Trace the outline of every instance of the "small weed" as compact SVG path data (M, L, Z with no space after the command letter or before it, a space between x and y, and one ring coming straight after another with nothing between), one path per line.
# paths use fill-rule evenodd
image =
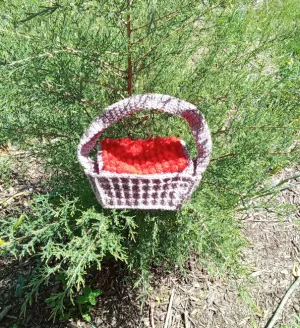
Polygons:
M255 317L260 317L262 318L266 316L267 314L256 304L251 295L247 287L243 286L239 286L239 296L241 300L248 305L251 314L250 321L251 325L253 328L257 328L259 326L257 325Z
M89 313L91 312L92 306L96 305L96 301L98 296L102 294L103 293L99 290L93 290L89 287L88 286L84 288L83 293L83 294L77 297L76 303L79 307L80 313L85 320L89 322L91 321L91 317Z
M87 286L83 288L82 294L73 299L68 302L62 308L59 315L59 320L66 320L79 311L82 318L89 322L92 320L90 314L92 307L96 305L97 299L103 292L99 290L93 290L91 287ZM62 294L66 291L67 287L67 281L65 275L59 274L55 276L56 281L61 281L63 292L58 293L53 295L45 300L46 304L51 307L54 311L61 306L61 299L58 295Z

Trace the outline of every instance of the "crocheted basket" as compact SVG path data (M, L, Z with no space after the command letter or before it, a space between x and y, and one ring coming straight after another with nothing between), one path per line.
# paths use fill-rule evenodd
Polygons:
M174 210L180 209L184 201L189 198L198 185L205 170L209 162L209 158L212 146L210 133L204 118L195 106L187 102L167 95L153 94L146 94L142 95L136 95L118 102L108 107L104 114L95 119L88 128L80 141L78 148L78 158L86 174L90 181L95 194L98 200L104 208L135 209L151 209ZM103 153L100 146L96 160L90 159L89 154L106 128L117 121L133 113L146 109L149 110L155 110L179 116L185 119L188 123L196 143L198 155L195 159L191 159L188 154L187 150L182 141L182 149L187 160L187 164L183 171L148 174L120 173L104 170Z

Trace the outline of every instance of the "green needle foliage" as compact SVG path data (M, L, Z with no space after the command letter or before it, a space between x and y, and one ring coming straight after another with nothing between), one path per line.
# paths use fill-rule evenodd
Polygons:
M146 292L151 276L150 265L183 266L193 250L214 274L239 273L241 269L239 262L240 250L245 244L235 212L249 207L251 199L278 191L281 186L266 186L265 181L280 169L297 161L299 154L297 139L300 113L299 109L300 31L296 23L300 16L300 10L296 0L277 1L273 0L260 4L250 1L186 1L164 0L160 1L80 0L14 0L0 2L0 143L10 142L28 151L47 171L47 194L36 195L27 211L20 210L20 217L10 216L1 218L1 252L20 259L29 256L35 257L36 267L28 280L26 298L23 309L35 299L43 286L53 283L58 275L65 277L64 288L50 297L53 317L64 313L66 304L76 301L86 285L86 273L91 270L100 270L104 259L121 260L133 274L137 286ZM180 212L144 211L105 211L97 202L76 158L77 144L87 125L109 105L129 95L148 92L167 94L193 102L205 116L212 133L214 146L211 163L200 186L189 203ZM106 131L103 137L121 137L146 138L152 135L177 135L186 141L191 154L195 156L195 145L186 123L178 118L146 111L117 123ZM2 175L8 170L4 161L0 167Z

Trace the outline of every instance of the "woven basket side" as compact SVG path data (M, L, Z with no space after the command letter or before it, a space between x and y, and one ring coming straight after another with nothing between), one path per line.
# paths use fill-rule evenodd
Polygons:
M141 179L128 177L121 177L117 173L115 176L95 178L95 183L97 190L97 197L104 207L128 208L145 209L157 209L157 208L169 210L179 209L182 205L183 201L189 198L194 188L195 182L191 177L178 174L173 177L162 177L161 179L155 178L145 178Z

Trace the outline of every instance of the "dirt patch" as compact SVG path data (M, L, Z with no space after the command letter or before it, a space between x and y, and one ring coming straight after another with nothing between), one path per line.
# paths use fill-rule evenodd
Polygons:
M41 165L33 158L29 152L10 149L0 148L0 157L3 166L5 165L7 169L2 169L0 173L0 217L4 217L8 215L13 215L17 212L19 208L26 209L32 194L44 191L41 186L45 179L45 173Z
M163 299L162 303L155 301L154 321L157 328L164 327L166 319L167 307L170 302L171 290L175 291L173 299L171 322L167 327L249 327L265 327L268 321L291 284L295 279L292 272L296 265L300 263L300 234L299 230L300 218L300 179L298 178L287 184L287 189L279 194L276 198L276 202L283 204L293 204L297 206L297 212L290 217L280 220L275 212L264 209L257 211L247 211L240 219L243 224L243 228L250 245L243 253L243 262L252 272L246 280L213 280L203 267L199 266L195 267L186 280L177 279L172 274L158 285L153 292L154 299ZM289 324L293 314L300 313L300 290L297 290L288 303L278 324ZM276 178L277 182L296 175L300 171L296 169L286 169ZM145 326L151 327L149 321Z
M297 210L293 217L288 217L278 220L276 213L270 211L264 210L252 212L247 212L244 216L245 233L251 243L251 247L245 250L245 259L246 263L254 268L252 275L254 281L251 288L251 294L261 314L257 319L257 323L260 327L264 327L268 320L287 290L294 280L293 271L300 263L300 179L298 178L287 184L287 189L279 194L274 201L283 204L296 204ZM300 289L293 296L286 306L281 319L281 323L289 324L293 313L300 313ZM276 177L277 182L300 173L298 169L286 169L280 175Z

